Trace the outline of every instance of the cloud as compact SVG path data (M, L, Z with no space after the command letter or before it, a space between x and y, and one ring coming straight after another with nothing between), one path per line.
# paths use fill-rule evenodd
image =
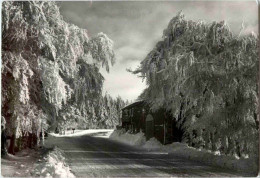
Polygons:
M142 91L146 87L141 79L129 73L124 69L129 68L135 69L139 64L153 48L157 41L161 40L163 31L167 26L170 20L182 9L187 19L196 21L203 20L207 22L226 20L233 32L238 34L240 30L241 24L244 19L245 25L244 33L251 33L252 29L256 33L258 33L257 27L258 23L257 14L258 16L258 8L255 1L203 1L159 1L155 2L147 1L142 2L134 1L128 1L124 2L116 1L98 2L100 1L86 2L65 2L59 2L61 12L65 20L75 24L82 28L86 28L91 36L95 36L98 32L105 32L114 42L114 46L117 62L108 75L103 69L101 73L105 76L104 89L114 97L119 95L124 99L134 100Z
M107 92L106 91L113 97L121 96L124 99L133 100L137 98L145 87L145 82L141 82L143 81L135 75L132 74L126 71L125 67L122 67L122 65L118 63L116 63L112 70L108 73L103 69L101 69L101 72L105 79L104 85L105 91L103 92ZM138 61L134 62L130 61L125 65L134 68L140 63Z

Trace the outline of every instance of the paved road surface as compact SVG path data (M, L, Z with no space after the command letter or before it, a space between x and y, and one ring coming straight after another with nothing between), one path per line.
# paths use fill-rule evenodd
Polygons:
M235 176L245 176L240 173L236 173L233 171L205 165L200 163L180 158L167 153L159 152L149 152L141 149L126 145L104 138L98 137L94 134L90 136L66 137L55 137L49 136L48 140L48 144L55 145L65 151L65 155L67 158L68 163L72 171L76 177L162 177L185 176L191 177L192 176L204 176L206 177L211 176L217 177L228 176L226 177Z

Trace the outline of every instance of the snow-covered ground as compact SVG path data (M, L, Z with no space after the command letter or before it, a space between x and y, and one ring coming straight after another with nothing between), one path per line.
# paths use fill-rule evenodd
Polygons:
M71 139L82 139L86 138L90 139L92 137L80 137L84 135L88 136L108 138L123 143L145 149L149 152L159 152L175 155L180 158L187 158L209 164L209 165L218 166L225 168L229 168L243 172L254 173L256 172L258 164L254 159L237 159L234 157L215 154L206 150L200 150L190 147L183 143L174 143L167 145L163 145L154 138L146 141L143 133L131 134L122 130L117 130L99 129L97 130L77 130L72 135L71 131L65 133L65 135L53 134L46 140L45 151L41 151L32 149L27 149L20 152L15 155L8 155L1 159L2 164L1 172L2 176L9 177L47 177L74 178L75 176L71 173L70 168L66 162L63 150L56 147L52 149L54 143L59 145L63 140L54 137L71 137ZM75 146L69 145L73 148ZM48 150L52 151L47 152Z
M199 161L210 165L233 169L238 171L251 172L256 172L258 168L258 158L244 159L238 159L232 156L221 155L217 153L214 153L208 150L201 149L197 149L190 147L184 143L180 143L176 142L171 144L166 145L162 145L159 141L154 138L149 139L151 140L146 141L143 133L131 134L129 132L125 132L122 128L122 130L116 130L110 135L109 139L117 141L123 143L144 148L148 151L160 151L167 152L174 155L192 160Z
M39 176L49 178L53 177L58 178L74 178L75 176L70 172L70 168L69 167L66 163L65 161L65 157L62 155L64 154L62 150L56 147L46 155L40 163L37 163L34 169L34 175L38 177Z
M19 152L14 155L8 154L1 158L1 177L45 177L49 178L53 177L58 178L74 178L75 176L70 172L70 168L66 165L62 150L61 150L56 147L48 153L46 149L26 149Z
M31 149L26 149L21 151L15 155L8 154L4 156L1 157L1 177L28 177L32 175L32 171L34 166L34 162L36 162L40 157L40 155L38 151Z
M101 137L108 138L110 135L114 130L112 129L90 129L86 130L76 130L75 129L74 134L72 130L66 131L65 132L65 136L64 134L60 134L50 133L50 135L57 137L71 137L87 135L94 135L98 137Z
M111 133L109 138L113 140L119 141L119 142L134 146L144 145L146 141L145 138L144 133L140 132L136 134L132 134L129 132L125 132L125 130L123 129L119 130L116 130L112 133Z

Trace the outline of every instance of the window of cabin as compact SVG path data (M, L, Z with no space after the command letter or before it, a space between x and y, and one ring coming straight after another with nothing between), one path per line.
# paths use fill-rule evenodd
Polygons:
M124 115L127 116L128 116L128 110L124 110Z

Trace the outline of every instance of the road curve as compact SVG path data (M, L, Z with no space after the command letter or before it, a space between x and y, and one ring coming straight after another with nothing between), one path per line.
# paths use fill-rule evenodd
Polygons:
M201 176L207 177L211 176L216 177L248 176L231 170L210 166L197 162L177 157L165 152L149 152L145 150L116 142L106 138L96 137L97 135L93 134L89 135L74 137L56 137L50 136L47 140L47 145L52 146L58 146L60 149L64 150L67 161L73 173L76 177L177 177L181 176L196 177Z

